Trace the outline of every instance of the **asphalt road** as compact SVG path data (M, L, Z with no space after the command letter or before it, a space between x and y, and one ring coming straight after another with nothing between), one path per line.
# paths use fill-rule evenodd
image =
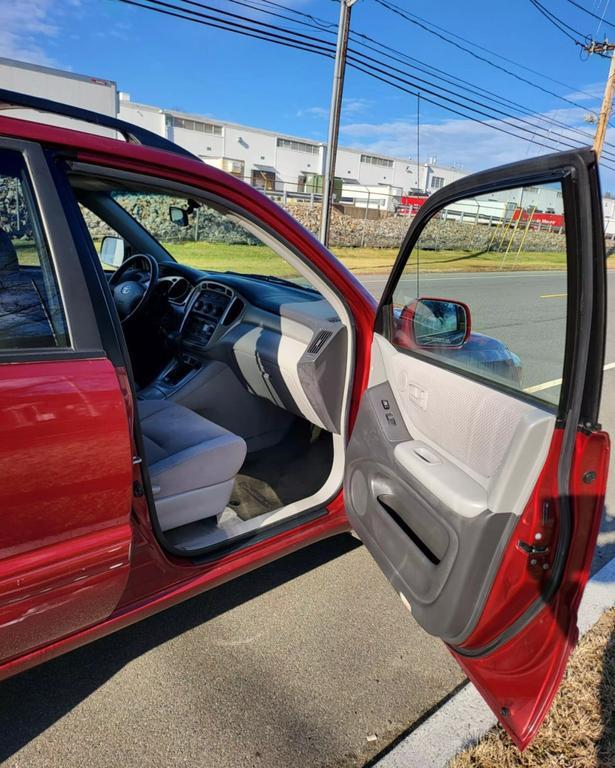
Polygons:
M209 768L316 766L361 766L458 685L463 678L442 645L420 630L361 546L348 535L311 547L119 633L0 684L0 765L29 768L137 766L202 766ZM539 333L554 340L564 306L562 297L540 299L542 295L564 293L562 274L526 274L514 282L505 275L439 276L423 283L422 293L459 298L470 303L476 328L506 341L524 360L524 387L554 379L553 364L524 343L520 325L523 308L538 301L542 320ZM606 372L602 412L603 423L615 434L615 370ZM595 565L615 555L615 519L605 518ZM610 309L611 330L606 363L615 361L615 313ZM375 294L382 290L384 279L370 276L364 282ZM490 312L494 291L498 295L497 310ZM606 502L615 511L612 490Z

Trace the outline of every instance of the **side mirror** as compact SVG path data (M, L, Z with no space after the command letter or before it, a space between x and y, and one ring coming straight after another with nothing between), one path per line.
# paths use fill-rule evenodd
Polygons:
M471 329L471 319L469 307L463 303L453 300L426 297L415 300L403 310L401 319L406 328L412 344L418 348L428 349L432 348L445 349L461 348L469 338Z
M113 236L105 236L102 240L100 250L100 259L102 263L117 268L123 263L125 255L125 244L123 239Z
M185 227L189 225L188 213L185 209L178 206L169 206L169 216L172 223L176 225L181 227Z

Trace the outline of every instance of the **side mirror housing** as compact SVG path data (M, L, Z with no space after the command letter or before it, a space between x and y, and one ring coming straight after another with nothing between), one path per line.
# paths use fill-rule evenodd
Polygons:
M125 244L123 239L113 236L106 236L102 239L100 251L100 259L102 263L117 268L123 263L125 256Z
M185 227L189 225L189 220L188 213L185 209L178 206L169 206L169 216L172 223L176 225L181 227Z
M460 301L438 298L425 297L417 299L403 309L400 319L401 323L404 327L405 336L409 337L410 345L419 349L452 349L461 348L469 338L471 330L471 317L469 307Z

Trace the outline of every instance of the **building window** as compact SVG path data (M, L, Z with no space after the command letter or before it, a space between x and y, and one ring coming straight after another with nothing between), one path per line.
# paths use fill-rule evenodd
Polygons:
M362 163L374 165L382 167L386 167L390 168L393 167L393 160L376 156L362 154L360 158L360 162Z
M290 150L304 152L312 154L318 154L319 150L319 146L314 144L282 138L277 138L277 148L290 149Z
M441 188L444 184L444 178L442 177L437 176L433 176L431 180L431 188L433 189L437 189Z
M195 120L176 117L173 117L173 126L177 128L181 128L214 135L218 136L222 136L222 126Z

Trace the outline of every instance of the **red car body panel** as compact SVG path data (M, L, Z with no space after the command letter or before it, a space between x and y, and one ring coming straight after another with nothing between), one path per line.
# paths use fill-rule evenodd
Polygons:
M610 451L609 436L604 432L577 435L570 478L570 500L572 507L572 527L570 545L563 578L563 586L533 621L529 623L509 641L483 657L471 659L453 651L453 656L479 690L519 748L523 749L531 740L550 708L569 656L577 641L577 613L583 591L589 577L593 552L599 529L604 498ZM507 606L511 595L523 595L524 600L515 599L517 612L531 600L532 585L536 599L542 582L527 556L519 557L520 547L509 547L503 564L496 577L487 607L475 631L466 645L486 642L495 627L494 614L500 613L500 632L503 620L509 623L513 616L504 616L496 604ZM543 473L514 536L518 541L537 510L542 510L544 500L552 497L550 492L554 473ZM554 437L550 459L557 456L562 431ZM586 483L587 473L596 473L593 483ZM489 631L484 633L482 624L489 626Z
M114 367L106 359L7 364L0 366L0 478L0 506L3 522L0 543L0 658L4 661L105 618L115 609L125 589L130 572L132 472L132 456L126 409Z

